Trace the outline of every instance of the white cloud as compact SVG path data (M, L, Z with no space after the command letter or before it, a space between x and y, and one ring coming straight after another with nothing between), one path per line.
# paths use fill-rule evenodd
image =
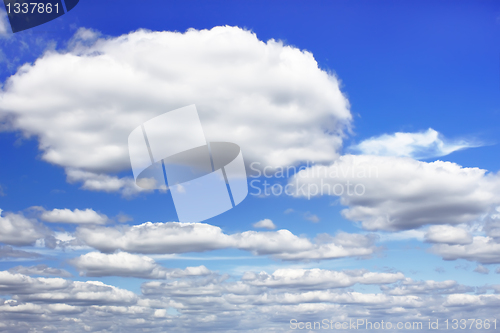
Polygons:
M137 296L133 293L129 291L110 286L98 281L88 281L84 282L78 281L71 281L60 278L35 278L20 274L15 274L5 271L0 271L0 291L4 294L16 295L15 299L21 301L55 302L72 304L85 304L89 305L96 304L135 303Z
M119 223L124 223L133 221L133 217L129 215L123 213L119 213L115 218Z
M249 251L256 255L269 255L275 258L285 260L312 260L331 259L352 256L369 256L376 250L375 239L371 236L343 233L339 233L333 237L329 235L321 235L313 242L306 238L296 236L286 229L265 232L249 231L227 235L218 227L203 223L181 223L177 222L159 223L148 222L137 226L97 227L92 228L80 227L76 233L77 238L92 247L104 252L113 252L117 250L149 254L161 254L195 252L200 252L228 248L234 248Z
M489 274L489 269L486 267L482 265L478 264L474 270L474 272L476 272L482 274Z
M264 219L262 220L257 222L253 224L253 227L256 228L263 228L272 230L276 229L276 227L272 221L273 220L268 219Z
M320 220L320 218L316 215L309 212L307 212L304 214L304 218L309 221L314 223L318 223Z
M54 209L50 211L43 211L40 217L43 221L54 223L61 223L84 224L103 224L107 222L108 218L106 215L95 212L94 210L89 208L82 210L76 209L72 211L66 208L67 209Z
M70 273L63 269L53 268L43 264L38 264L40 265L25 267L27 266L17 266L10 269L9 268L9 272L13 273L17 273L25 275L34 275L49 276L72 277L71 273Z
M478 311L479 312L483 312L489 307L494 307L500 300L500 295L491 295L493 294L485 295L480 295L458 294L453 294L448 296L443 305L449 307L453 307L457 308L460 307L465 308L469 307L469 309Z
M409 277L394 286L383 286L381 287L384 292L390 295L413 295L430 294L434 295L441 294L451 294L473 292L474 288L458 284L455 280L437 281L432 280L420 281L415 281Z
M223 233L219 227L201 223L180 223L176 222L162 223L154 223L148 222L140 225L128 226L85 228L81 227L76 231L77 238L82 240L88 245L104 252L113 252L118 249L129 252L158 254L169 253L200 252L230 247L233 243L231 237Z
M489 236L497 240L497 242L500 241L500 206L498 206L487 216L485 217L484 222L484 230L487 234Z
M336 271L320 269L280 269L271 274L264 272L258 274L251 272L245 273L241 280L253 286L264 286L274 288L287 288L285 287L311 289L350 287L357 283L364 284L384 284L393 283L404 278L403 273L377 273L369 272L364 270L360 271Z
M205 266L193 267L188 267L184 270L180 269L168 269L159 265L150 257L131 254L124 252L120 252L112 254L107 254L96 252L91 252L74 259L70 261L81 273L81 275L90 276L117 276L132 277L154 279L164 279L173 277L178 278L190 276L200 276L207 275L211 273Z
M46 228L35 221L28 219L21 214L17 214L8 212L1 216L3 211L0 208L0 242L11 245L16 245L21 246L34 244L37 240L49 235L51 232Z
M446 225L437 225L430 227L425 235L425 240L432 243L460 244L468 244L472 243L472 235L466 230L462 228Z
M345 155L329 166L316 165L300 171L289 182L295 195L301 197L312 197L322 195L339 195L341 204L349 207L342 211L342 215L348 219L361 222L363 228L370 230L382 230L393 231L414 229L427 224L457 224L471 222L479 219L489 212L500 200L500 177L495 174L487 174L485 169L462 167L454 163L439 161L428 163L407 158L358 155Z
M492 237L476 236L473 239L472 243L463 245L457 244L458 245L438 244L434 245L431 249L432 252L443 257L443 259L448 260L465 259L471 261L475 261L484 264L500 263L500 243L497 243Z
M311 53L271 40L266 43L258 40L255 34L236 27L216 27L210 30L190 30L185 33L138 31L115 38L101 38L88 45L89 39L81 41L84 31L80 30L71 44L73 48L66 52L47 52L32 65L26 64L13 76L9 78L2 93L2 112L10 117L12 130L22 131L26 136L37 136L43 160L64 167L67 171L74 170L101 176L129 169L127 139L130 132L145 121L165 112L193 103L197 105L206 138L211 141L227 141L239 144L247 161L259 161L272 166L288 165L303 161L331 162L338 157L344 130L349 126L351 119L348 102L341 92L336 78L319 68ZM88 189L110 191L122 190L127 187L114 178L96 181L88 175L89 179L80 179ZM76 180L76 176L68 174L68 178Z
M350 233L339 232L333 237L327 234L323 234L318 236L314 245L300 251L288 251L274 255L274 257L284 260L312 260L333 259L352 256L359 257L367 257L373 254L377 249L375 246L376 236L374 235L348 234Z
M81 49L89 46L96 42L98 38L99 38L103 35L98 31L90 28L79 28L69 42L70 47L76 49Z
M451 142L443 139L441 134L430 127L427 131L423 132L410 133L398 132L391 135L385 134L377 137L373 137L363 141L350 149L366 155L391 156L402 157L410 157L416 159L421 159L444 156L458 150L473 147L478 147L478 143L469 142L462 140Z
M0 36L8 34L11 30L6 11L0 9Z
M65 251L68 250L78 250L76 251L85 250L92 250L84 244L79 240L75 238L74 233L66 232L62 231L58 231L42 240L37 241L37 246L42 247L47 247L53 249L57 249Z
M412 229L411 230L407 230L396 232L381 232L375 233L379 236L379 240L382 242L391 241L400 241L414 239L421 241L423 241L425 236L425 231Z
M295 318L299 321L320 321L325 318L334 322L348 322L350 317L373 321L415 321L427 324L429 320L445 320L452 313L459 318L480 314L487 318L494 318L500 297L495 294L471 295L472 287L460 285L455 281L416 281L406 278L400 273L382 273L363 270L355 271L333 271L321 269L280 269L271 274L265 272L245 274L241 280L215 275L152 281L141 284L142 296L116 287L93 281L81 282L55 278L33 278L25 275L0 272L0 292L13 296L9 300L0 300L0 329L16 333L25 331L27 326L32 330L65 332L108 331L139 331L214 332L243 330L247 332L288 332L290 319ZM384 292L360 292L351 290L352 284L366 284L379 285ZM482 289L498 290L498 286L486 286Z

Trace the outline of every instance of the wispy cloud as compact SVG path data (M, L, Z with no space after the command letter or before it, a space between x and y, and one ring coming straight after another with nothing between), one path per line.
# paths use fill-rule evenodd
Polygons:
M262 220L257 222L253 224L253 227L256 228L263 228L272 230L276 229L276 227L272 220L268 219L264 219Z
M308 220L309 221L314 223L318 223L320 220L320 219L317 215L313 214L310 212L306 212L304 215L304 219Z
M66 208L64 209L54 209L50 211L47 211L40 207L35 207L42 212L40 217L43 221L51 223L59 223L82 224L105 224L109 219L106 215L98 213L92 209L88 208L84 210L76 209L72 211L72 210Z
M131 254L124 252L120 252L112 254L107 254L96 252L91 252L69 261L80 271L80 275L97 277L108 276L116 276L133 277L151 279L181 278L191 276L199 276L208 275L212 273L204 266L194 267L188 267L185 269L168 269L158 264L150 257Z
M459 150L469 148L478 147L483 145L477 141L465 140L448 140L444 138L442 134L431 128L426 131L411 133L399 132L392 134L385 134L367 139L356 145L348 148L353 152L369 155L387 156L406 157L410 157L416 159L422 159L445 156Z
M11 30L8 20L7 14L5 10L0 9L0 36L8 34Z

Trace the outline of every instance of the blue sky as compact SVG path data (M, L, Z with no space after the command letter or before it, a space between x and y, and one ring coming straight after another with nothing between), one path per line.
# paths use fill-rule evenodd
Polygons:
M54 21L13 35L2 7L0 26L0 144L1 148L0 179L0 330L11 332L39 331L146 332L296 332L290 321L340 323L351 320L404 322L427 322L469 318L497 321L500 298L500 178L499 172L500 7L495 1L273 1L177 1L119 2L87 0ZM157 115L195 103L208 140L238 143L245 159L249 188L247 199L229 211L196 224L179 222L170 191L145 190L135 186L126 143L130 131ZM317 187L348 183L363 190L361 194L312 193ZM264 182L297 190L291 195L254 195ZM288 166L304 172L281 177L275 173ZM265 169L275 177L253 176ZM369 169L376 171L368 176L358 174Z

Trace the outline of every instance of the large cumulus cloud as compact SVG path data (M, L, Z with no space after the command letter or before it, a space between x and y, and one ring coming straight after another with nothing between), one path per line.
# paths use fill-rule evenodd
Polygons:
M455 163L442 161L428 162L418 161L410 158L367 155L344 155L328 166L317 165L301 171L291 178L290 184L294 189L293 194L299 197L311 197L323 195L339 196L342 204L348 207L341 212L348 220L359 221L365 229L393 231L415 229L425 225L440 224L455 224L474 222L495 211L494 209L500 202L500 178L498 174L488 173L485 169L463 167Z
M192 29L184 33L172 32L154 32L141 30L114 38L98 38L98 34L88 30L80 30L70 44L69 51L48 51L34 63L22 66L17 73L8 79L0 96L2 101L0 110L3 120L8 122L11 130L19 130L27 136L37 136L43 160L65 168L71 181L82 181L88 189L132 191L133 183L116 178L106 178L107 174L129 169L127 138L131 130L152 117L186 105L197 104L207 140L235 142L241 146L246 158L275 166L292 164L303 161L331 162L337 157L344 132L351 120L348 102L340 90L336 77L320 69L312 54L273 40L261 42L253 32L228 26L199 31Z

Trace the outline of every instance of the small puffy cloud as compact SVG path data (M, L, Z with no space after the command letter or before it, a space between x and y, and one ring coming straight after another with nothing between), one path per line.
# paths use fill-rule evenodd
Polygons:
M482 274L489 274L489 272L490 270L486 267L482 265L478 264L474 270L474 272Z
M70 261L81 273L81 275L98 277L107 276L115 276L132 277L152 279L164 279L172 277L179 278L190 276L200 276L207 275L211 273L205 266L193 267L188 267L184 270L180 269L168 269L159 265L150 257L131 254L124 252L120 252L112 254L107 254L96 252L91 252L74 259Z
M447 271L443 268L445 267L440 266L438 267L437 267L433 270L436 272L442 274L446 272Z
M73 210L67 209L54 209L50 211L43 211L40 217L43 221L54 223L60 223L83 224L104 224L108 221L108 217L106 215L95 212L93 209L88 208L84 210L75 209Z
M462 228L446 225L436 225L430 227L425 235L425 241L433 243L444 243L453 245L454 244L468 244L472 243L472 235L466 230Z
M91 249L79 240L75 238L73 233L59 231L53 233L55 234L45 237L44 239L37 241L37 246L46 247L52 249L60 249L65 251L68 250L89 250Z
M98 31L93 29L87 28L79 28L75 33L73 37L70 39L69 44L72 48L76 49L83 48L87 47L96 42L98 38L102 36L102 34Z
M133 221L133 217L129 215L123 213L119 213L115 218L119 223L124 223Z
M431 249L432 253L442 256L444 260L450 260L463 259L478 262L484 264L500 263L500 243L497 243L492 237L476 236L473 239L472 243L463 245L459 244L454 245L444 244L436 244Z
M253 224L253 227L256 228L263 228L272 230L276 229L276 227L272 220L268 219L264 219L262 220L257 222Z
M489 268L488 267L484 267L484 266L479 264L475 267L477 268L474 268L474 272L481 274L489 274L490 272Z
M35 221L32 220L25 217L21 214L17 214L8 212L4 214L0 208L0 242L11 245L21 246L34 244L37 240L45 237L51 234L49 230Z
M269 255L275 258L285 260L313 260L332 259L352 256L359 257L370 256L376 249L374 236L357 234L339 233L333 237L329 235L321 235L313 242L305 237L299 237L284 229L276 231L248 231L227 235L218 227L203 223L181 223L177 222L159 223L148 222L143 224L134 226L100 227L89 228L85 227L78 228L76 234L77 239L98 250L109 253L117 250L147 254L165 254L208 251L227 248L234 248L249 251L256 255Z
M81 182L82 184L81 188L92 191L115 192L121 192L123 196L129 198L134 196L141 192L149 191L149 190L139 187L131 177L125 177L121 178L101 173L92 172L71 168L66 169L67 179L68 183L76 183Z
M63 269L59 269L55 268L42 264L39 265L26 267L27 266L17 266L10 269L9 268L9 272L13 273L17 273L25 275L32 275L51 276L70 277L73 275L67 271Z
M127 144L128 133L144 122L167 111L193 104L197 105L206 138L210 141L227 141L237 143L248 161L259 161L266 165L277 166L290 165L305 161L329 163L337 158L345 131L349 128L352 118L348 101L339 89L339 82L335 76L320 69L312 54L274 40L260 41L254 33L237 27L224 26L205 30L191 29L184 33L163 31L159 32L140 30L114 38L99 38L95 31L79 30L68 50L48 51L32 64L25 64L5 82L0 110L9 122L9 128L38 138L43 160L65 168L69 181L83 182L83 188L91 190L132 192L136 191L130 178L121 179L112 175L130 168Z
M404 278L403 273L377 273L369 272L364 270L360 271L336 271L320 269L280 269L271 274L263 272L257 274L252 272L246 272L242 278L245 283L255 286L264 286L272 288L289 288L312 289L350 287L357 283L364 284L387 284L396 282Z
M361 155L344 155L331 165L327 166L316 165L300 171L289 180L295 196L305 198L324 195L339 196L341 204L348 207L341 212L345 218L361 223L362 227L369 230L379 230L394 231L414 229L431 224L449 224L454 225L478 220L490 212L492 208L500 203L500 176L496 174L487 174L486 170L475 168L466 168L451 162L436 161L428 163L407 158Z
M454 141L445 140L438 132L431 128L424 132L410 133L398 132L390 135L386 134L377 137L373 137L363 141L350 149L366 155L391 156L400 157L408 157L416 159L422 159L434 157L439 157L447 155L457 150L480 146L476 143L468 142L464 140Z
M309 221L314 223L318 223L320 220L320 218L316 215L309 212L306 212L304 215L304 219L308 220Z
M0 197L2 197L6 195L5 192L4 188L1 184L0 187Z

